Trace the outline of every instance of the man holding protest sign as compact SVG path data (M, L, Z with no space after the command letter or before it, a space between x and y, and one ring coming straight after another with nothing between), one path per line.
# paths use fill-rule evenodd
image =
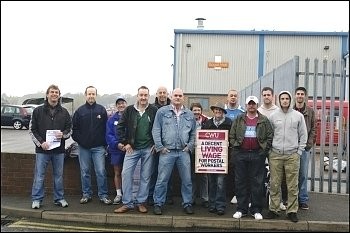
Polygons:
M222 215L225 213L226 205L226 183L225 179L227 174L225 173L208 173L209 189L209 212L214 213L216 212L218 215ZM210 107L214 114L214 117L206 121L201 129L218 130L226 130L227 132L230 130L232 122L230 118L225 117L226 111L223 104L218 103ZM220 145L217 151L222 152L222 146ZM221 159L222 154L220 154ZM204 153L202 149L202 153ZM215 153L218 154L220 153Z

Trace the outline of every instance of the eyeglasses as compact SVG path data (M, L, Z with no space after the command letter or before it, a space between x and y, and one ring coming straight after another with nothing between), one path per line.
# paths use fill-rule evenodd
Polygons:
M182 97L183 95L178 94L174 94L174 97Z

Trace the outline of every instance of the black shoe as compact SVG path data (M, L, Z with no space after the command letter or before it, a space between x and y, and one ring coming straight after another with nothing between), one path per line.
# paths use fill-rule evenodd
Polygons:
M147 205L149 206L153 206L154 205L154 201L153 196L151 197L149 197L147 201Z
M300 209L307 210L309 209L309 206L305 203L300 203L299 206Z
M193 210L192 206L188 205L190 206L188 206L184 208L184 212L187 214L193 214L194 213Z
M208 208L209 206L209 205L208 201L203 201L205 202L201 202L203 203L201 204L203 208Z
M217 215L224 215L225 213L225 211L223 210L217 210Z
M275 212L269 210L266 216L265 215L265 219L274 219L278 217L280 217L278 216L280 215Z
M153 213L156 215L162 215L162 210L160 206L156 205L154 205Z
M209 208L209 212L212 213L216 213L217 209L216 211L216 208Z
M169 205L173 205L174 203L173 199L170 197L169 196L166 200L166 204Z
M296 213L292 212L293 213L288 213L287 218L288 216L288 220L289 219L293 222L298 222L298 218Z

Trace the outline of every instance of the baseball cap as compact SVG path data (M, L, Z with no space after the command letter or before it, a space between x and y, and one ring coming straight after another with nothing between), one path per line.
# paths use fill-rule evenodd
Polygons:
M259 102L258 98L255 96L248 96L245 103L247 104L251 101L252 101L256 104L260 103Z
M119 100L120 101L121 100L126 102L125 98L122 96L118 96L116 100L116 102L117 104Z

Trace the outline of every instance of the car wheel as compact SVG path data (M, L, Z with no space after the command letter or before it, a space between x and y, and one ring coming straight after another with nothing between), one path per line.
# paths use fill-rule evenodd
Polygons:
M18 130L22 129L23 125L21 121L17 120L15 121L14 121L13 125L14 129Z

